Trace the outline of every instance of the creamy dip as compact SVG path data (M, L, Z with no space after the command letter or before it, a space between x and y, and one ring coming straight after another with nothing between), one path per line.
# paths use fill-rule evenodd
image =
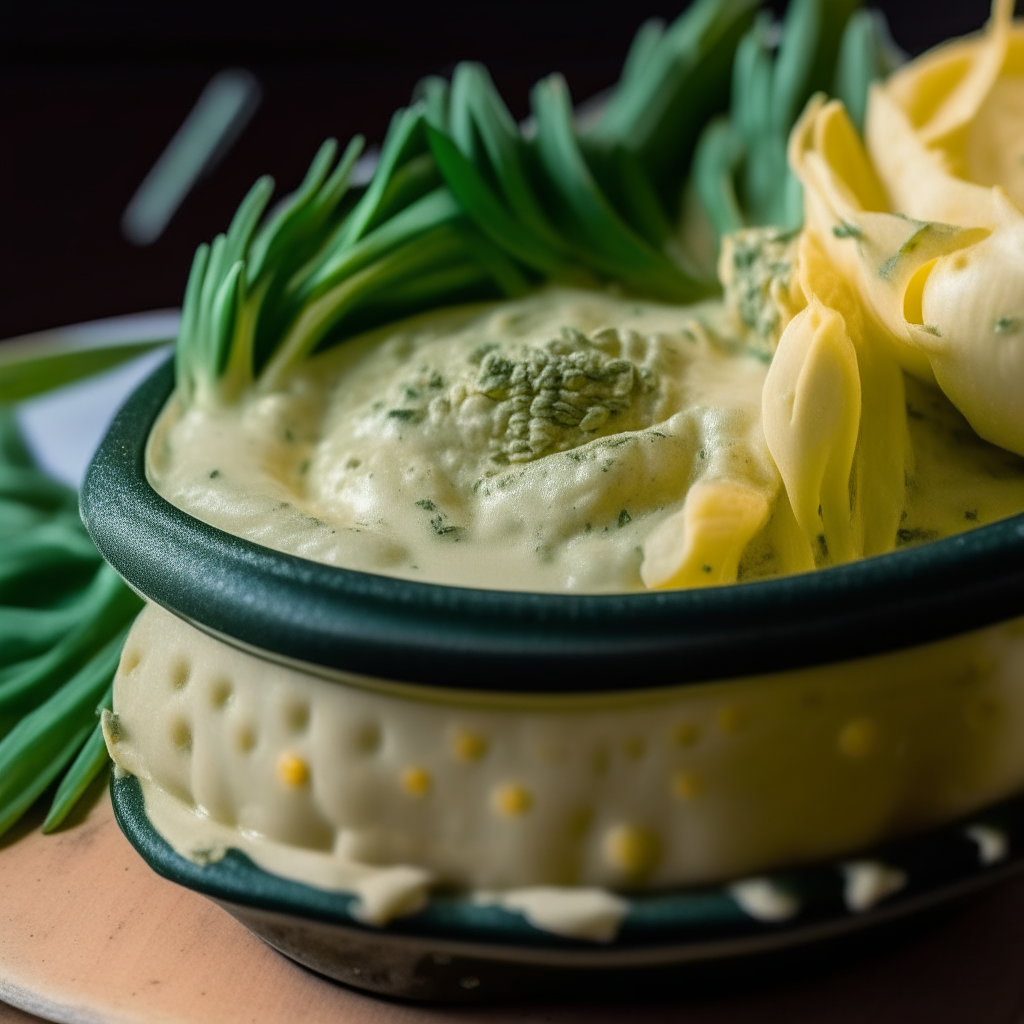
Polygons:
M761 428L761 395L768 364L764 355L738 341L722 304L673 307L597 293L551 288L517 301L441 311L398 324L337 347L311 360L274 393L251 392L235 404L182 406L173 399L153 431L148 454L149 479L166 499L208 523L264 545L324 563L425 581L509 590L611 592L642 590L645 546L699 483L727 484L753 495L768 513L753 524L731 564L702 565L708 583L750 579L811 567L787 560L788 507ZM908 419L914 458L907 475L906 502L896 542L903 545L945 536L1024 510L1024 460L980 440L938 389L907 378Z

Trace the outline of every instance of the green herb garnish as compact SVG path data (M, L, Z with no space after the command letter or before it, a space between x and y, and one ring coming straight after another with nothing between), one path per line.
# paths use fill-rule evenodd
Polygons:
M671 237L693 145L707 117L725 104L734 47L752 21L757 0L700 0L664 31L649 24L640 33L603 117L582 129L576 124L566 83L557 74L539 82L531 94L536 133L526 134L511 116L483 66L459 64L450 83L430 77L418 87L412 104L394 115L373 180L359 196L349 193L349 176L364 142L357 136L340 157L333 139L323 145L300 188L261 225L274 186L269 178L260 179L242 203L227 232L197 251L187 289L177 350L177 382L185 395L230 402L254 383L271 388L299 362L354 335L413 312L473 299L520 295L548 278L583 284L615 280L640 295L686 303L715 292L716 282L695 276L671 256Z
M833 227L832 232L835 237L839 239L850 239L848 238L858 239L863 236L862 230L856 226L845 221Z

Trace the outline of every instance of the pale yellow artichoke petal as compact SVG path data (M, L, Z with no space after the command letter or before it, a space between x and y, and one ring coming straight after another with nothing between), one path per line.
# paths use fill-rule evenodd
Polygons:
M935 379L926 353L920 348L916 333L910 330L903 315L907 288L920 268L940 256L972 244L988 235L986 230L922 222L878 210L883 193L859 137L841 102L812 100L789 141L791 165L805 188L805 231L817 240L835 273L841 276L859 297L867 315L885 336L903 368L926 381ZM805 291L812 286L802 282Z
M790 135L789 161L805 192L805 229L800 243L799 281L809 304L784 331L764 388L763 424L766 440L780 472L795 522L815 550L818 565L892 550L906 499L906 478L914 474L902 370L938 384L983 438L1024 455L1024 240L1020 195L1024 193L1024 26L1011 24L1012 5L997 0L989 29L975 38L954 42L915 62L871 93L866 130L868 151L840 103L815 96Z
M921 286L918 341L927 352L940 387L983 439L1024 456L1024 216L1017 215L980 243L938 259L921 273L927 275ZM1014 207L1005 199L1008 214Z
M992 17L985 32L941 46L905 66L884 84L874 86L869 101L865 132L868 148L895 210L918 219L968 226L998 227L990 188L998 184L1024 211L1024 23L1012 22L1013 0L994 0Z
M856 353L861 389L861 417L849 487L855 549L866 555L882 553L893 548L905 501L905 481L913 462L907 423L905 388L901 368L894 355L891 343L866 311L859 297L849 282L836 272L816 237L805 232L800 246L800 269L802 286L842 317Z
M992 6L992 16L983 31L943 42L894 71L885 82L885 90L907 113L915 131L932 122L950 94L969 74L978 56L979 47L985 46L990 31L1009 22L1010 36L1005 61L1013 63L1014 49L1023 37L1019 24L1012 23L1013 0L995 0Z
M1022 31L1019 45L1018 73L1012 76L1003 76L996 83L971 126L967 142L965 162L968 178L980 186L1001 186L1019 209L1024 212L1024 31Z
M701 481L691 486L681 509L666 520L651 534L644 546L641 578L648 588L674 588L722 585L735 582L741 557L749 542L767 523L771 509L769 499L763 491L744 484L728 481Z
M1009 46L1014 0L993 0L992 15L987 29L977 40L971 51L970 61L964 72L958 76L943 76L951 86L945 94L939 96L933 113L919 128L924 144L940 146L953 153L964 145L967 132L1004 68Z
M851 515L849 483L861 417L861 388L856 352L842 316L812 295L808 306L793 319L782 336L765 383L762 402L763 426L767 444L781 475L795 518L806 536L817 539L821 560L837 563L850 560L861 553L854 537Z
M869 97L865 130L866 142L893 209L918 220L931 220L964 227L996 228L999 216L991 189L952 175L946 169L941 153L929 149L915 132L906 113L881 86L874 86Z
M913 470L913 455L907 422L906 397L903 373L885 341L869 321L862 321L858 328L847 325L856 348L861 382L861 421L850 485L854 537L856 545L865 557L893 550L906 499L906 478Z

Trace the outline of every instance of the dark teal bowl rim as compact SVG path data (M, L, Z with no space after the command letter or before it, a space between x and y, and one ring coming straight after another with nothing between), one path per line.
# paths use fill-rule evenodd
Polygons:
M1024 514L958 536L817 572L725 587L618 595L559 595L471 589L414 582L324 565L269 549L207 525L170 504L151 488L145 474L145 448L150 429L173 389L174 369L169 360L141 384L119 411L89 467L81 493L81 513L91 537L107 561L143 596L208 630L275 657L378 678L468 690L537 693L624 691L701 682L842 661L936 641L1024 614Z
M865 925L945 901L1002 878L1024 866L1024 798L1018 797L985 809L965 819L861 853L856 860L868 860L904 874L904 886L866 910L851 910L845 899L847 859L831 860L757 876L793 898L794 914L782 921L769 922L754 917L742 908L729 883L627 896L627 909L614 942L596 943L559 936L534 927L521 913L478 902L467 894L432 894L422 911L395 919L380 930L363 924L353 912L357 906L355 896L298 882L264 870L235 848L213 863L199 864L179 855L149 821L139 780L129 775L111 780L111 797L116 819L125 836L150 867L167 879L223 902L376 932L538 948L601 951L659 947L669 944L731 942L773 933L812 936L826 930ZM1006 842L1002 858L987 864L967 830L971 825L997 829Z

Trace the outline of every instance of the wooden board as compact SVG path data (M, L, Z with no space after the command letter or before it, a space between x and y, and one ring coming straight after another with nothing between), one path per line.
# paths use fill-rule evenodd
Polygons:
M37 816L0 842L0 1000L54 1021L124 1024L328 1024L433 1024L444 1021L486 1024L610 1024L626 1020L640 1024L809 1024L826 1020L831 1024L946 1024L1024 1024L1024 878L992 889L929 928L872 957L810 977L732 995L680 1001L675 1004L519 1006L452 1009L399 1005L359 994L305 971L263 944L214 904L153 874L119 833L106 792L97 788L93 808L54 837L40 834ZM1 1024L28 1024L33 1018L0 1005Z

